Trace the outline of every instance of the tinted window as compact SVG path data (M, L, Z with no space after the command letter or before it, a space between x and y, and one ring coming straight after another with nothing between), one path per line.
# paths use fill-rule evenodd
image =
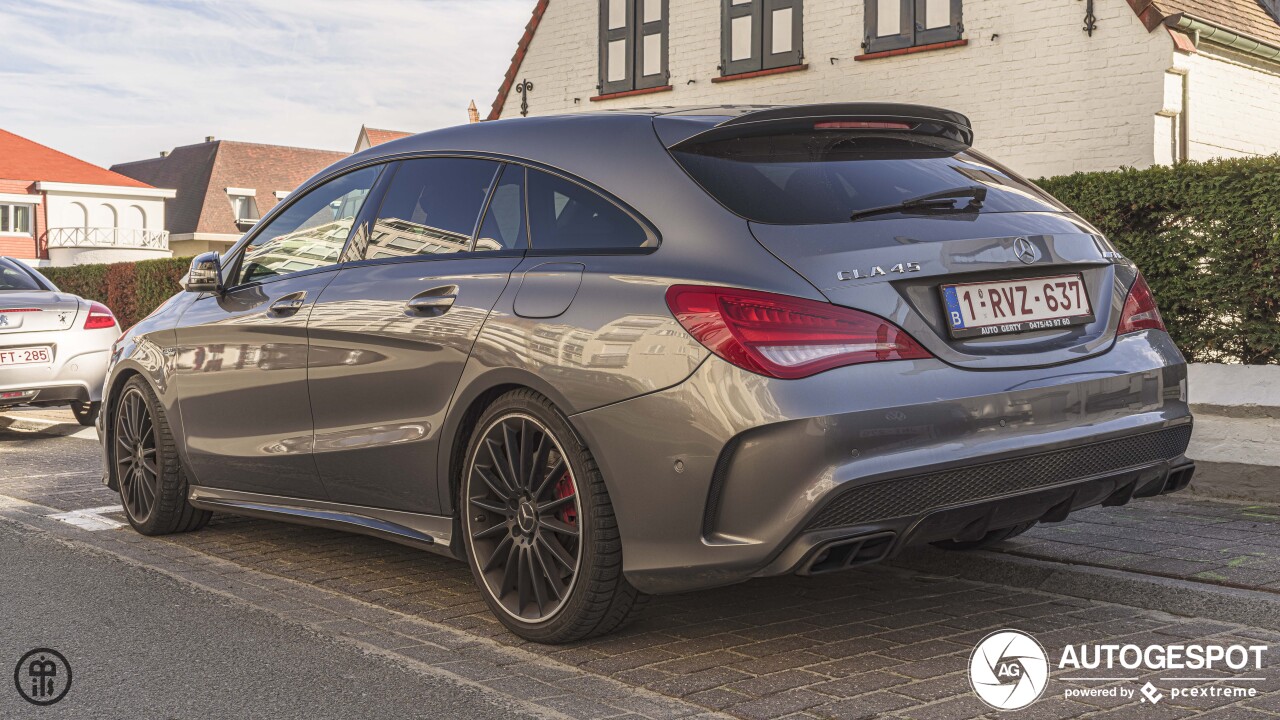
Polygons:
M475 246L475 251L491 251L527 248L527 232L525 218L524 178L525 168L514 165L507 165L489 203Z
M754 221L779 224L806 224L848 222L854 212L891 205L927 194L962 187L983 187L987 193L980 212L1059 211L1063 209L1034 187L950 139L914 134L839 130L799 132L713 141L673 151L675 158L703 188L732 211ZM962 198L955 204L964 208L968 201Z
M534 250L615 250L648 247L656 244L642 226L610 201L582 186L554 175L530 169L528 173L528 209L531 245Z
M6 262L0 262L0 291L11 290L44 290L31 275L19 267L13 266Z
M455 158L427 158L399 163L383 201L363 255L366 260L411 255L445 254L469 251L476 225L499 164L491 161Z
M355 220L380 171L379 167L370 167L341 176L312 190L291 205L259 232L245 250L238 283L245 283L337 263Z

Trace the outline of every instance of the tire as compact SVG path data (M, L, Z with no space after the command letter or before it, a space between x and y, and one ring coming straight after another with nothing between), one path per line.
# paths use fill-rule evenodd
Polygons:
M457 497L465 552L473 577L491 611L511 632L530 641L552 644L566 643L609 633L624 624L647 599L627 582L622 573L622 547L611 502L596 461L563 415L545 398L530 390L515 390L500 397L481 414L469 443Z
M96 401L91 402L73 401L70 404L71 409L78 422L83 426L92 426L95 424L100 412L101 403Z
M988 532L984 537L978 540L964 542L951 540L934 542L933 545L942 549L952 551L969 551L983 549L1020 535L1033 527L1037 523L1034 521L1021 524Z
M110 450L110 472L121 497L127 519L136 532L150 536L192 531L204 527L212 513L192 507L188 501L188 481L164 410L151 388L139 375L126 381L115 402L111 425L106 429Z

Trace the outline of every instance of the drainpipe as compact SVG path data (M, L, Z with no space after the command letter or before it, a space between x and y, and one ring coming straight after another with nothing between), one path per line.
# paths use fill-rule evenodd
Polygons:
M1191 18L1182 13L1165 18L1165 23L1177 29L1193 33L1198 40L1207 40L1216 44L1223 45L1240 52L1273 61L1280 61L1280 47L1266 44L1220 27Z

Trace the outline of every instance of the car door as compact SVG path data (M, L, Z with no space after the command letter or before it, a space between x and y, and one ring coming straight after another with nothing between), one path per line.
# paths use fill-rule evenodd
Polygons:
M326 496L312 456L313 423L307 385L307 321L321 292L337 276L341 254L357 217L382 168L375 166L349 172L314 188L291 202L224 262L224 293L208 293L196 299L184 314L176 332L175 378L190 467L198 485L299 498L322 499Z
M433 157L405 160L392 166L379 211L348 249L348 262L322 295L310 318L310 390L315 426L315 451L319 472L330 497L334 502L423 513L440 511L435 474L439 438L446 411L478 332L522 256L528 239L523 207L524 168L482 159Z

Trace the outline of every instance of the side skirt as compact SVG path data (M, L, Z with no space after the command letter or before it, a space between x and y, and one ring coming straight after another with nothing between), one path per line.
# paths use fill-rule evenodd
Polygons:
M208 510L347 531L378 537L455 558L450 548L454 524L452 517L429 515L306 499L294 498L198 486L191 486L188 500L195 507Z

